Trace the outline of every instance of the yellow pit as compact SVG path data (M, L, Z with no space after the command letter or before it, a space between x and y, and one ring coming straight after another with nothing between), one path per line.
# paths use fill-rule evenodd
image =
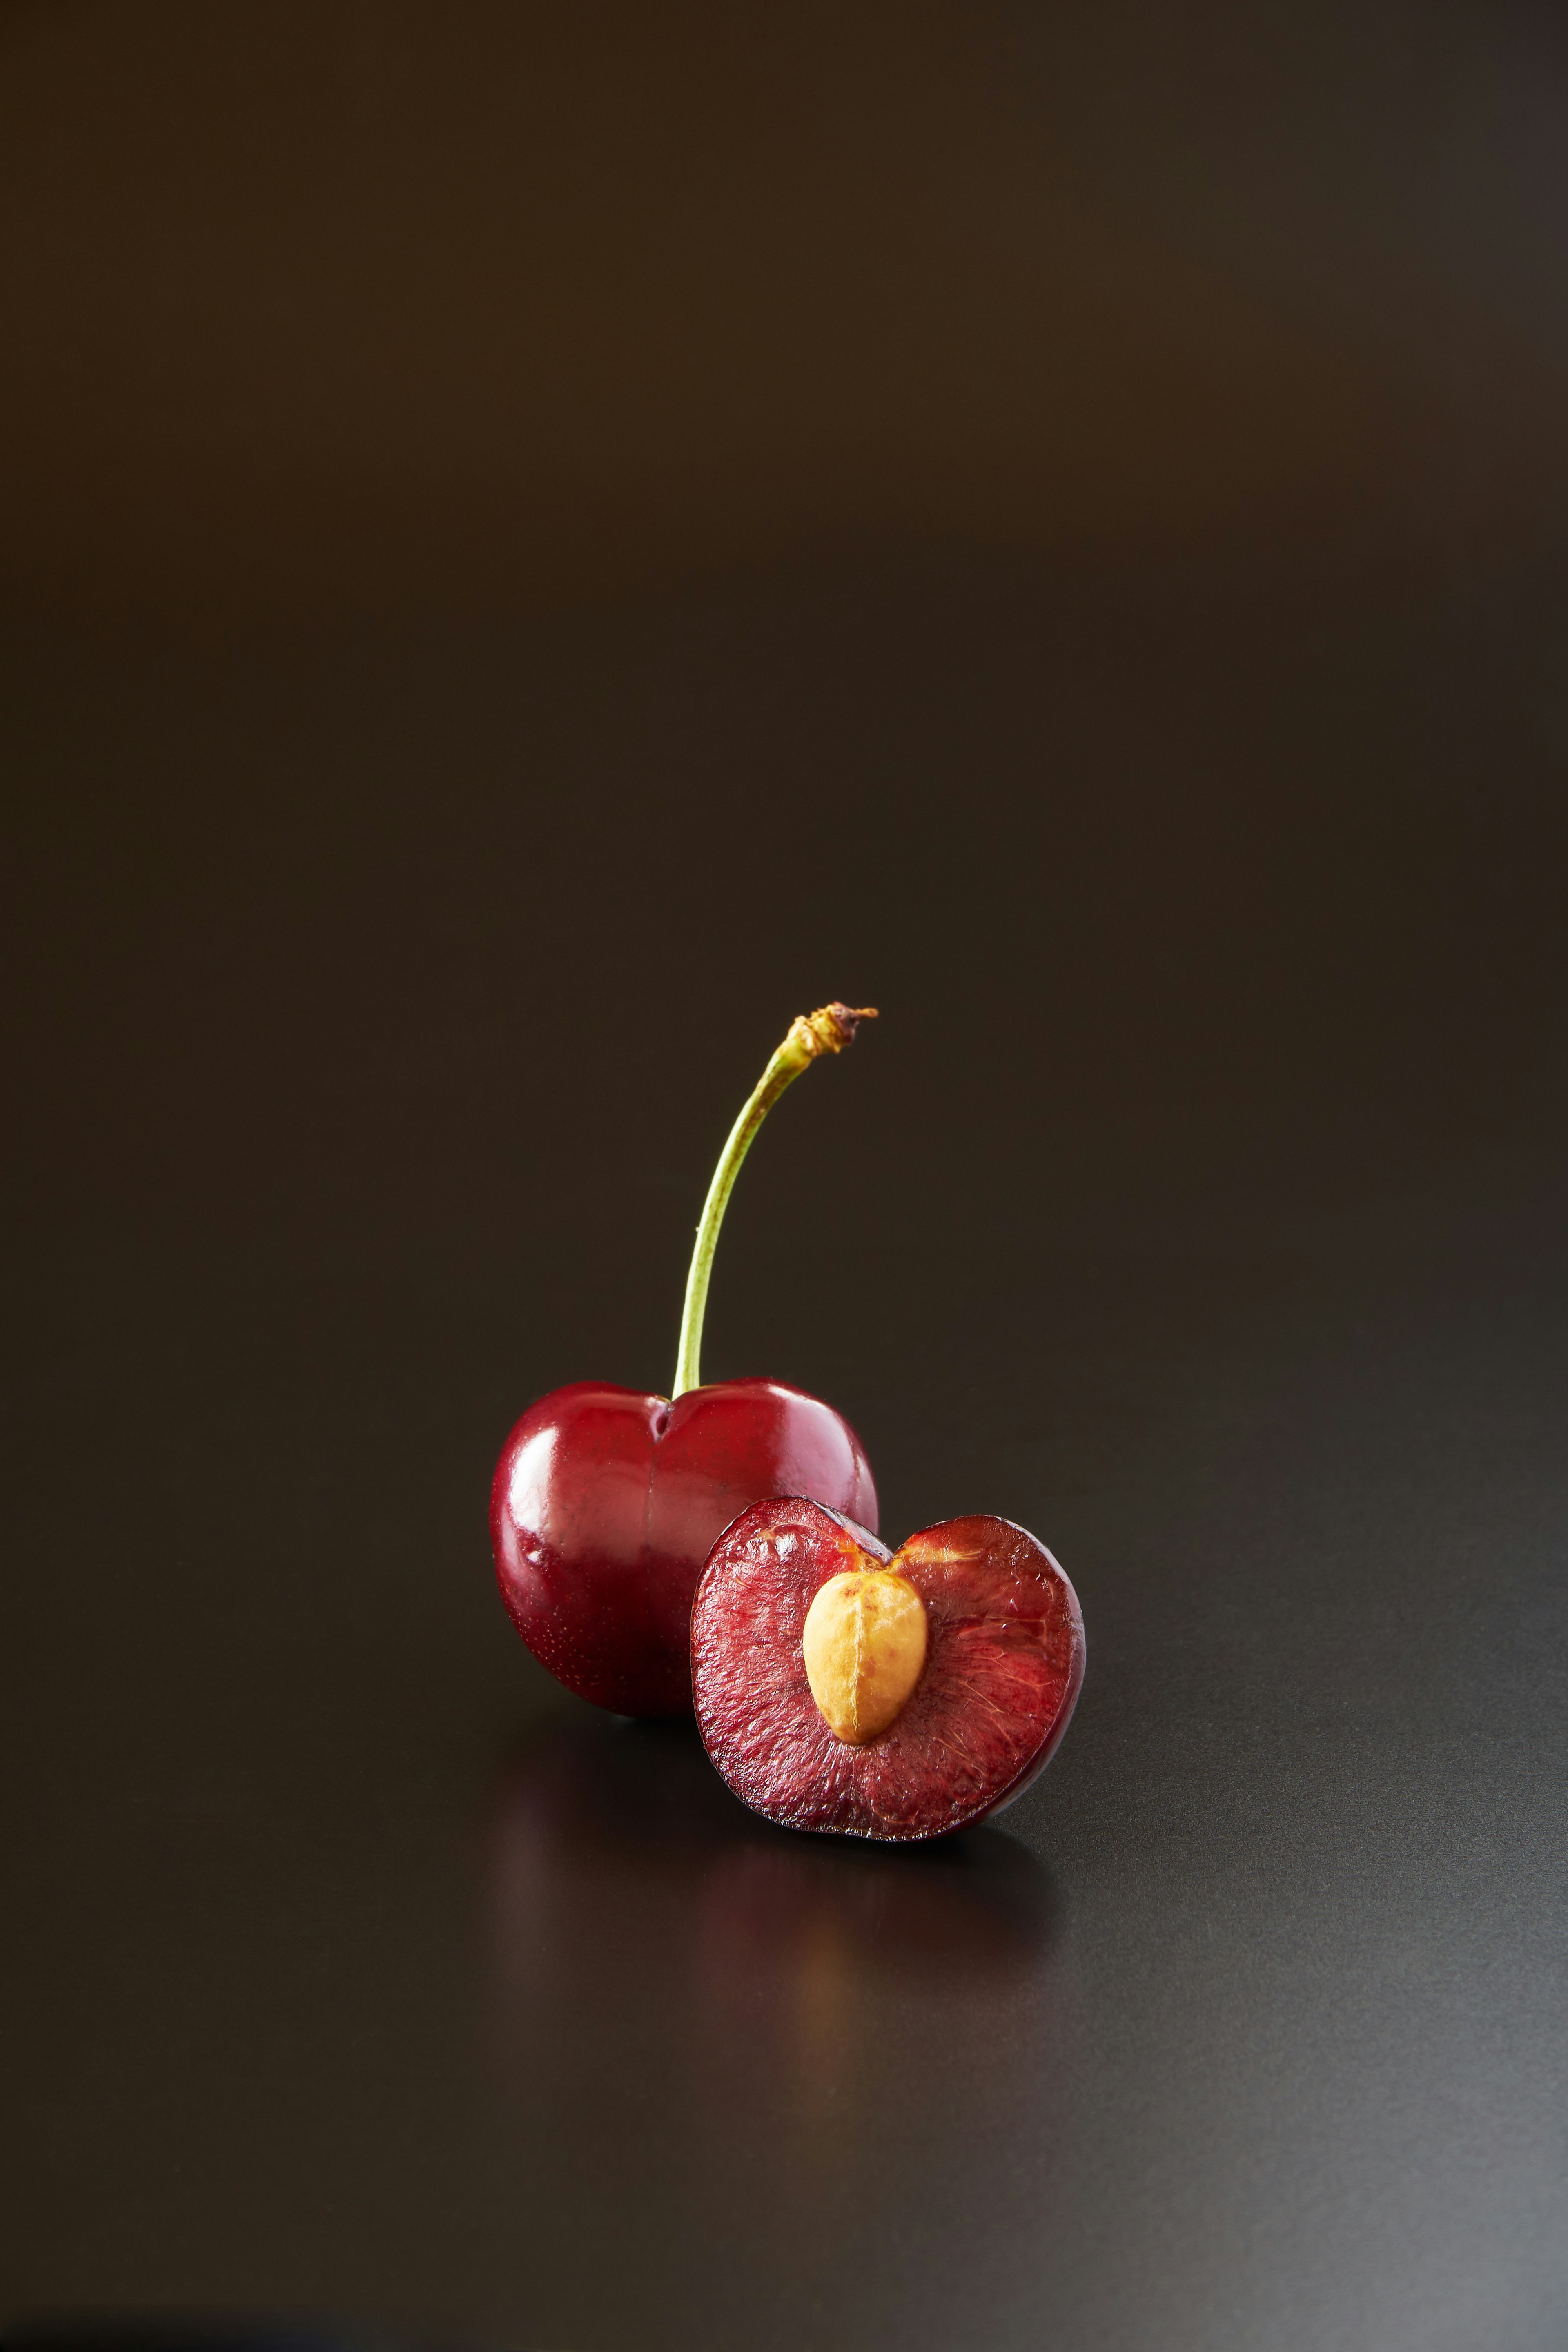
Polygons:
M803 1653L807 1680L817 1707L836 1737L848 1744L862 1745L888 1727L900 1713L919 1681L928 1645L925 1605L911 1583L893 1570L871 1569L841 1572L824 1582L814 1598L803 1629Z

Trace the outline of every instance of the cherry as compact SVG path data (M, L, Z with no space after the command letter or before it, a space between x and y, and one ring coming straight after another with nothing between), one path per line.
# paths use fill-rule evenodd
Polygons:
M697 1582L714 1539L747 1504L777 1494L807 1494L875 1528L878 1505L870 1467L854 1430L826 1403L795 1388L762 1378L700 1385L700 1354L706 1302L720 1225L742 1161L772 1104L816 1057L840 1052L873 1011L833 1003L794 1023L730 1134L709 1190L691 1259L671 1399L600 1382L576 1382L539 1399L512 1427L492 1481L490 1519L498 1580L516 1629L535 1657L571 1690L611 1710L639 1717L690 1714L689 1616Z
M492 1530L500 1587L517 1630L538 1660L578 1695L619 1713L646 1717L690 1713L689 1616L696 1583L714 1538L758 1495L805 1488L876 1515L877 1496L868 1463L852 1429L830 1407L801 1391L760 1378L696 1387L674 1401L596 1381L568 1385L538 1401L515 1425L498 1465L492 1500Z
M1020 1796L1048 1760L1066 1730L1083 1678L1085 1650L1081 1613L1072 1586L1047 1549L1022 1528L990 1515L959 1517L923 1530L890 1554L868 1528L810 1499L790 1496L760 1502L739 1516L715 1544L698 1590L691 1618L692 1671L699 1727L709 1754L733 1793L768 1819L789 1827L888 1841L924 1840L984 1820Z

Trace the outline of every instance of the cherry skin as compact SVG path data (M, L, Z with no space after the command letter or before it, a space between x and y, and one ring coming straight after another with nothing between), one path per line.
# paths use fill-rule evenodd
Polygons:
M555 1391L534 1403L511 1430L498 1464L491 1495L491 1531L500 1589L519 1633L538 1660L576 1694L615 1712L643 1717L689 1715L692 1707L689 1628L693 1597L710 1550L727 1526L751 1504L777 1494L810 1494L873 1531L879 1508L870 1467L855 1431L829 1406L799 1390L763 1378L692 1388L675 1401L605 1383L582 1381Z

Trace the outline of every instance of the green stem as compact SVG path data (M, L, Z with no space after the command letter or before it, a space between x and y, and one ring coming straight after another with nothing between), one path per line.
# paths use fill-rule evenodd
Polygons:
M731 1132L715 1170L699 1224L687 1284L672 1401L700 1385L700 1362L704 1316L719 1232L734 1182L752 1142L770 1109L794 1080L824 1053L837 1053L853 1040L858 1020L876 1016L875 1008L854 1009L835 1003L811 1014L798 1017L771 1059Z

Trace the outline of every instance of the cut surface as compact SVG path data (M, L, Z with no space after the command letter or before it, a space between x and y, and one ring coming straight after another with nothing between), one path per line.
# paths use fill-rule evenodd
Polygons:
M711 1552L692 1610L692 1669L698 1719L709 1753L730 1787L758 1811L786 1826L875 1839L921 1840L975 1822L1017 1797L1048 1759L1066 1727L1083 1676L1082 1618L1071 1584L1042 1543L1014 1523L984 1515L955 1519L921 1532L891 1557L868 1530L805 1498L785 1497L753 1505L727 1529ZM814 1695L805 1652L805 1632L819 1593L835 1581L890 1570L920 1599L926 1630L926 1655L907 1701L883 1729L855 1742L836 1735Z

